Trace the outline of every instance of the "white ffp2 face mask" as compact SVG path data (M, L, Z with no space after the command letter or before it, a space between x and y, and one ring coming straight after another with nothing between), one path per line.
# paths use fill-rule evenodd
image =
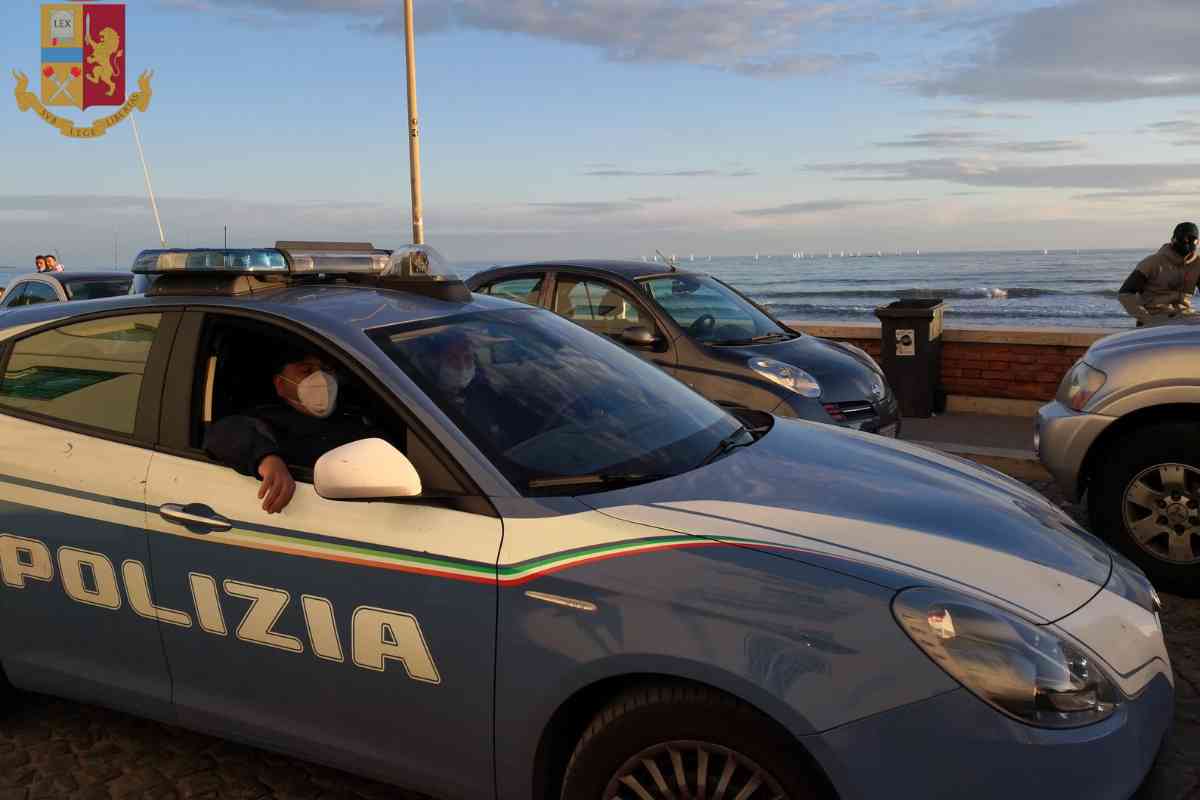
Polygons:
M312 415L319 418L327 418L333 413L336 403L338 388L337 377L328 372L321 370L311 374L299 382L289 381L297 387L298 402Z

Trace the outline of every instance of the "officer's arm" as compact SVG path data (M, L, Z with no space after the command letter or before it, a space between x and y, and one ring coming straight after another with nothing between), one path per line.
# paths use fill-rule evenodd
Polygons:
M259 477L258 467L265 457L279 454L280 448L276 434L266 422L255 417L240 415L235 415L223 419L209 426L204 439L204 450L215 460L245 475Z

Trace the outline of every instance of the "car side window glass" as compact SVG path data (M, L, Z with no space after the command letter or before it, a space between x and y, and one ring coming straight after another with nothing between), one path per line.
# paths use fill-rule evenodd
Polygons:
M611 336L618 336L630 327L649 326L649 321L643 318L638 307L627 293L607 283L560 276L557 282L554 311L559 314L580 324L591 331Z
M30 305L48 302L58 302L59 298L53 289L49 285L42 283L29 283L24 296L22 299L23 305Z
M4 298L4 306L10 308L24 305L24 295L28 286L27 282L16 285Z
M0 406L41 414L55 419L123 434L133 435L144 371L161 319L162 314L143 314L107 318L64 326L29 336L15 343L0 382Z
M487 294L532 305L537 305L540 295L544 279L540 276L528 276L498 281L489 285L485 290Z

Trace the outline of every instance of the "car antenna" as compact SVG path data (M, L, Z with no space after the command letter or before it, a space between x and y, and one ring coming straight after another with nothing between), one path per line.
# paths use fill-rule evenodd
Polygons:
M660 250L656 249L656 253L661 256L665 264L669 267L672 272L677 271L677 266L674 259L670 259Z

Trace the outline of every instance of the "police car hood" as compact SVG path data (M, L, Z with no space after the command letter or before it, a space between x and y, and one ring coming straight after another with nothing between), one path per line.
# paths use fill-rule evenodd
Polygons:
M1108 550L1061 511L1023 485L1000 474L923 447L807 422L778 419L772 430L753 445L736 450L713 464L661 481L578 498L596 510L619 519L678 532L747 543L802 560L809 554L864 564L913 578L912 583L965 586L1019 607L1049 623L1085 605L1106 584L1113 565Z

